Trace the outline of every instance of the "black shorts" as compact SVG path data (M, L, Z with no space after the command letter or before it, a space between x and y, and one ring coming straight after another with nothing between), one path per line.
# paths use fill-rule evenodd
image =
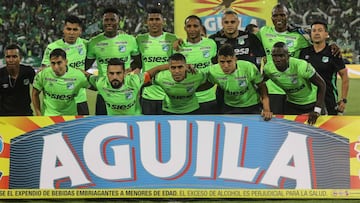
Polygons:
M223 109L223 113L226 114L260 114L262 109L261 106L261 104L257 104L252 106L246 107L232 107L225 104Z
M316 102L304 105L300 105L296 104L286 101L285 106L284 113L287 115L299 115L309 113L314 111L315 103Z
M200 103L199 102L200 108L198 110L198 114L220 114L220 109L218 105L216 100L212 101L211 101Z
M269 97L270 105L270 109L273 113L274 114L280 114L280 115L284 114L284 108L286 101L286 95L278 94L270 94L268 95Z
M102 96L99 94L97 94L96 103L95 115L107 115L106 105L104 100Z
M81 103L77 103L77 109L78 115L89 115L89 110L87 102L79 102Z
M142 114L147 115L159 115L163 114L162 107L162 100L151 100L143 98L141 98L141 102L140 100L142 110Z

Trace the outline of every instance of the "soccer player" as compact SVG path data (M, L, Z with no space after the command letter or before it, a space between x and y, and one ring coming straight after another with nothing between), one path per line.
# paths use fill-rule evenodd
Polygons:
M242 60L237 60L233 47L229 44L225 44L218 50L218 63L209 68L209 76L208 80L212 83L217 84L219 88L223 90L224 94L224 104L223 113L228 114L261 114L264 118L264 120L270 120L272 117L272 113L270 109L266 86L262 76L254 63Z
M33 112L30 105L31 104L30 91L30 84L32 84L34 79L35 73L34 69L32 67L21 64L22 55L21 50L19 46L15 44L11 44L6 47L4 52L5 58L6 66L0 69L0 116L32 116Z
M154 67L160 65L168 63L169 56L173 53L172 44L178 38L174 34L163 31L164 20L160 9L156 8L150 8L147 15L147 21L148 33L137 35L136 40L141 54L142 64L142 72L145 72ZM142 113L146 115L155 115L162 114L162 101L165 95L164 91L157 85L151 85L144 88L142 92L141 99Z
M344 62L342 58L333 56L331 50L330 46L325 42L329 36L327 25L325 22L319 21L314 21L311 26L311 39L314 44L310 46L301 50L300 54L300 58L306 60L313 65L313 66L319 74L324 80L326 84L325 105L328 115L336 115L339 113L341 114L345 109L347 101L347 97L349 86L349 80L346 68ZM337 82L337 73L340 75L342 83L341 84L341 95L340 100L338 99Z
M50 66L50 55L51 51L57 48L61 48L61 49L65 50L67 57L68 63L68 67L73 68L82 69L80 70L85 70L85 64L86 52L87 40L80 38L82 31L82 22L77 16L73 15L68 15L65 19L63 30L63 38L55 41L47 46L46 50L45 50L42 62L42 67L46 67ZM74 98L77 104L77 110L79 115L89 115L89 110L88 106L87 101L86 89L82 88L77 97Z
M137 69L139 64L140 64L138 54L139 56L138 47L135 38L133 36L119 32L119 15L117 9L113 8L106 8L103 13L102 22L104 32L90 39L89 44L88 42L87 57L85 63L85 70L89 69L93 64L95 60L96 62L99 76L106 76L107 70L107 61L111 58L119 58L125 62L125 68L126 72L130 72L133 69ZM98 94L96 104L96 115L106 115L106 109L103 98ZM133 60L132 66L130 69L131 62Z
M197 111L200 107L195 92L201 89L201 85L205 83L207 79L207 71L203 69L197 69L195 74L187 73L188 68L187 67L185 56L180 53L175 53L170 57L169 62L168 69L160 72L156 74L153 80L153 84L156 84L163 88L165 95L162 106L163 112L165 114L198 114Z
M254 63L259 69L261 64L261 59L265 54L264 50L261 43L258 38L254 34L245 32L238 29L240 21L239 21L237 13L231 10L224 12L222 19L222 30L221 30L214 34L209 36L209 38L214 39L217 45L218 50L224 43L230 44L233 46L236 56L238 60L245 60ZM213 60L213 63L217 63L216 56Z
M288 48L284 42L278 42L274 44L271 54L272 54L272 61L269 61L265 64L264 71L265 76L273 81L277 85L283 89L286 93L287 99L284 112L289 115L296 115L309 113L308 123L312 125L315 123L321 112L323 106L326 86L324 81L321 77L315 70L310 63L303 60L290 57ZM316 91L315 85L317 89Z
M89 85L85 76L80 70L73 68L69 68L67 64L68 64L65 51L58 48L53 50L50 54L50 64L51 68L45 68L35 76L33 87L32 95L32 99L35 112L38 117L42 115L47 116L72 115L78 115L77 110L76 104L74 99L78 94L81 88L87 88ZM40 104L40 100L39 96L42 91L43 93L43 113L42 113Z
M184 28L187 34L187 39L181 44L179 52L185 56L187 63L192 65L196 69L202 69L207 67L212 64L211 59L216 56L216 44L213 39L201 37L202 24L201 20L198 16L194 15L189 15L185 20L185 24ZM195 92L200 104L199 114L212 114L219 113L215 95L216 89L215 85L213 88L202 91Z
M274 26L264 26L256 33L262 43L266 53L266 61L272 61L271 55L271 51L273 46L276 42L282 42L286 43L291 56L297 58L299 57L300 50L310 45L310 42L300 33L298 29L292 29L288 22L288 18L289 14L288 10L283 4L278 4L273 7L272 14L271 18ZM284 114L284 107L286 99L285 92L281 88L274 84L272 80L268 80L266 83L268 88L270 101L271 110L276 114Z

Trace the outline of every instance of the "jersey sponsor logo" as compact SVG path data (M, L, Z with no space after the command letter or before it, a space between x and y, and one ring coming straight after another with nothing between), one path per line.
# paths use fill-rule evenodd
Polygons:
M322 57L322 62L324 63L328 63L329 61L329 57L325 56Z
M226 93L232 96L242 95L246 93L249 89L249 87L246 87L246 88L240 91L235 91L225 90Z
M168 57L160 57L154 56L151 56L147 57L143 57L143 61L144 63L151 62L164 63L168 62Z
M30 84L30 80L27 78L28 79L24 79L23 82L24 85L29 85Z
M238 49L240 48L236 48L234 49L235 55L248 55L250 51L250 49L248 48L242 48Z
M96 46L100 47L104 46L108 46L108 43L106 42L99 42L101 43L97 43Z
M52 99L61 100L70 100L74 98L75 96L75 94L66 95L64 94L58 94L52 93L45 91L44 90L44 94L48 97Z
M170 95L168 96L172 99L187 99L193 97L193 95L181 96Z
M85 60L80 60L82 61L76 61L69 64L70 67L73 68L79 68L84 66L85 64Z
M132 101L134 102L125 105L111 104L107 102L106 103L107 107L112 109L113 110L127 110L131 108L135 105L136 101Z
M57 82L57 79L51 78L45 78L46 81L55 82ZM38 77L37 79L39 79Z
M193 67L196 69L200 69L210 66L210 62L209 61L207 62L201 63L197 63L193 64Z
M299 91L305 88L305 84L302 84L301 86L293 88L284 88L284 91L288 93L294 93Z

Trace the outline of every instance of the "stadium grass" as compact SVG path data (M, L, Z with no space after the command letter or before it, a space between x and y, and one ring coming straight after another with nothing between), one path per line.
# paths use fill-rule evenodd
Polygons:
M359 103L360 99L360 93L357 91L360 91L360 79L350 79L350 85L348 95L348 103L344 115L360 115L360 107ZM95 108L96 96L97 92L88 89L87 93L90 115L95 115ZM339 82L338 86L340 90L341 84ZM340 93L339 91L339 95L341 95Z

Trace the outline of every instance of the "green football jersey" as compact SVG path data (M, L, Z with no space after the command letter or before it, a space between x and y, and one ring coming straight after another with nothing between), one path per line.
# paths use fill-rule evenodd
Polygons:
M253 63L246 61L242 60L238 60L236 64L237 66L236 70L230 74L225 74L222 70L219 64L214 65L210 67L209 74L209 81L213 83L218 85L218 88L224 89L224 103L229 106L236 107L247 107L255 105L260 103L260 97L255 87L258 84L263 81L263 77L257 68Z
M142 73L156 66L168 63L168 58L172 55L173 51L173 42L177 39L176 35L167 32L163 32L162 36L154 37L150 36L149 33L141 34L136 37L136 39L142 59ZM142 93L142 97L151 100L163 100L165 94L163 90L157 85L152 85L144 88Z
M167 112L178 114L182 114L189 113L196 110L200 107L198 100L195 94L197 88L202 84L206 82L207 78L207 69L199 70L194 74L187 74L185 79L179 82L175 82L169 70L162 71L158 73L155 77L153 82L161 87L164 91L166 93L162 105L163 110Z
M51 51L57 48L61 48L62 49L66 52L66 56L68 61L68 67L81 69L85 70L86 49L88 41L84 39L80 38L78 38L74 44L65 43L63 39L61 39L57 40L47 46L46 50L44 52L42 63L43 64L47 66L50 66L50 55ZM75 102L78 103L87 102L86 89L82 88L79 93L75 98Z
M211 65L211 58L215 57L217 48L216 44L214 40L209 38L203 38L200 42L195 44L193 43L188 42L184 42L179 51L179 53L181 53L185 56L187 64L191 64L197 69L201 69L207 67ZM214 87L207 90L196 92L196 95L198 99L199 103L202 103L216 100L216 88L214 85Z
M289 68L282 72L278 71L273 62L270 62L265 65L264 70L265 75L269 78L286 92L288 101L295 104L304 105L316 102L317 89L309 80L316 72L311 64L303 60L290 57L289 62Z
M298 58L300 53L301 49L309 46L310 42L302 35L296 31L292 32L286 31L281 33L277 32L273 26L265 26L260 29L258 33L256 34L262 43L266 53L267 61L267 62L272 61L271 52L273 45L277 42L283 42L287 45L289 52L292 57ZM283 94L285 93L282 89L277 86L270 80L269 79L266 83L270 94Z
M118 58L122 59L125 63L125 67L126 69L130 68L131 56L139 55L137 44L135 38L131 35L121 33L112 38L109 38L104 35L104 33L102 33L90 39L87 50L87 57L90 59L95 59L96 61L99 76L106 76L107 68L107 61L111 58Z
M77 108L74 97L78 94L81 88L88 88L89 84L84 74L79 70L72 68L68 68L67 72L62 76L56 76L51 68L46 68L35 76L33 87L38 90L43 92L43 115L48 116L71 115L77 115Z
M128 74L124 79L124 84L118 89L113 88L110 83L107 77L102 76L102 77L95 76L91 76L89 79L90 84L97 88L98 92L103 97L105 102L108 115L141 115L141 109L139 101L139 92L142 85L144 81L144 77L143 74Z

